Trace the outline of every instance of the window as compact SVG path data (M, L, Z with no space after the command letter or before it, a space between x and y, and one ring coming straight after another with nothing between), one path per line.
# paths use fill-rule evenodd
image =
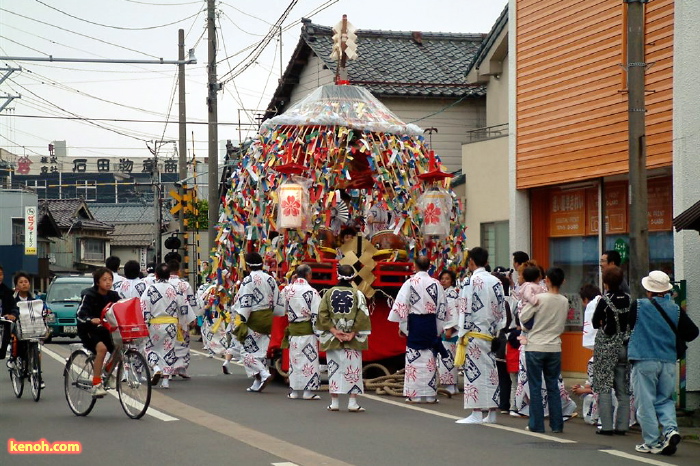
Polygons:
M493 270L497 265L509 268L511 263L509 249L509 221L500 221L500 222L481 223L481 246L489 252L489 264Z
M96 180L77 180L76 183L76 195L82 198L87 201L96 201Z
M45 198L46 196L47 183L46 180L40 180L35 179L35 180L25 180L25 186L32 189L37 193L39 198Z
M25 232L24 223L24 219L20 218L12 218L12 245L24 245L25 238L24 234Z
M105 244L104 240L92 238L88 238L83 240L83 255L82 259L86 261L94 261L103 262L105 259Z

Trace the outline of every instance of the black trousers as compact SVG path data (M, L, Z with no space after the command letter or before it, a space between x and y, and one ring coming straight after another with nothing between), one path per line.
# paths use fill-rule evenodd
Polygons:
M508 411L510 408L510 404L511 382L510 376L507 370L506 362L502 361L497 361L497 367L499 380L500 394L499 409L502 411Z

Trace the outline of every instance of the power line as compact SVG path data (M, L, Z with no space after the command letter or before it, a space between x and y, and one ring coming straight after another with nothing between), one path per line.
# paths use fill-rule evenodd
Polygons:
M200 4L203 2L199 1L194 2L174 3L157 3L145 2L134 0L123 0L127 2L140 4L156 6L180 6L185 5Z
M0 10L11 14L17 16L48 26L67 32L86 38L119 48L144 55L153 58L158 59L161 58L135 49L133 49L120 45L116 44L100 39L87 35L83 34L46 22L29 17L6 9L1 7Z
M103 24L84 19L66 12L47 4L40 0L35 0L36 2L62 14L82 22L102 27L113 29L131 31L137 31L157 29L173 25L192 18L198 15L205 10L200 10L196 13L192 15L182 19L165 24L154 26L143 27L135 28L116 26Z
M277 33L281 27L282 24L291 12L291 11L298 2L298 0L292 0L286 9L270 29L266 35L257 45L246 58L237 65L222 76L222 84L225 84L241 74L251 66L253 62L257 59ZM230 75L230 78L224 79L225 78Z
M39 119L50 119L73 120L84 121L88 122L93 121L118 122L137 123L150 123L163 124L168 122L165 120L153 120L131 119L103 118L93 118L77 116L70 117L60 116L38 115L17 114L11 115L0 114L0 117L34 118ZM218 122L218 125L234 126L238 125L253 126L258 126L254 123L222 122ZM207 125L208 121L187 121L187 125ZM65 112L70 114L71 112L61 109ZM203 143L207 141L199 141Z

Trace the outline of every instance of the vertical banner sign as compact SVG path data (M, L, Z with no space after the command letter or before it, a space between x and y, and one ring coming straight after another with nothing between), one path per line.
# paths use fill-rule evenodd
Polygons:
M140 266L141 270L146 270L147 266L147 248L143 247L139 249L139 258Z
M25 255L37 255L37 206L27 206L25 209Z

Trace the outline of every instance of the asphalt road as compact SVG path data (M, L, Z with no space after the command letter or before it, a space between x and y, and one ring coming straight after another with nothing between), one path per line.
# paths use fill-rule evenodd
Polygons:
M406 405L401 398L366 396L360 398L360 404L368 410L364 413L328 412L329 395L323 392L321 402L286 399L287 387L273 382L263 393L249 393L244 390L250 383L240 366L232 366L233 375L222 375L220 360L207 358L201 351L194 349L190 370L191 380L174 380L169 390L154 389L151 408L142 420L130 420L123 412L117 398L110 396L100 399L88 417L77 417L69 410L63 392L62 361L70 352L67 340L58 339L46 346L43 362L47 386L37 404L28 392L19 400L14 397L7 373L0 373L0 441L6 446L10 438L20 441L74 441L82 443L82 453L75 455L47 454L18 455L8 453L9 446L0 447L0 465L94 465L165 464L306 465L369 465L504 464L523 465L566 464L571 466L652 464L697 465L700 457L700 444L680 443L678 453L672 457L645 455L634 452L634 444L642 442L638 432L624 437L602 437L594 434L594 429L579 419L567 421L564 434L536 434L525 431L526 420L500 415L498 425L469 426L454 424L455 420L464 416L461 398L441 398L440 405Z

